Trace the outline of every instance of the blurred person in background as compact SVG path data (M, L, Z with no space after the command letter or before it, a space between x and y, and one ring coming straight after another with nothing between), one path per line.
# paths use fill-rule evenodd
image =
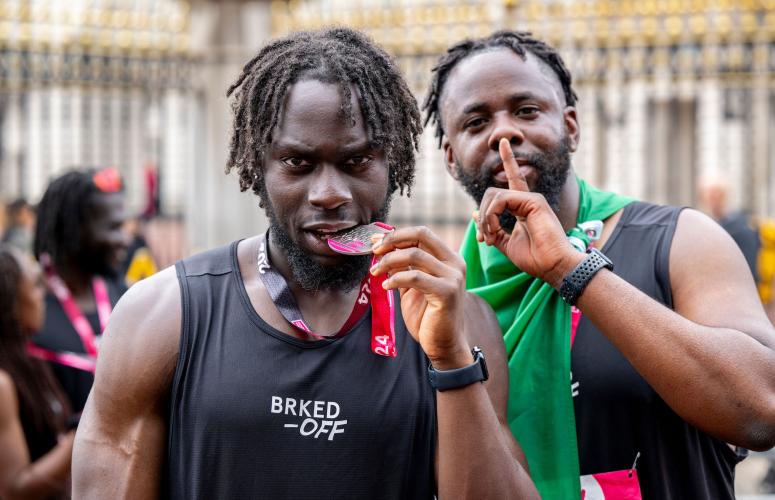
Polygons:
M20 198L7 205L6 212L7 220L5 232L3 233L2 242L15 247L24 253L31 254L36 219L35 208L23 198Z
M0 496L3 500L66 498L69 482L74 431L67 431L69 405L47 363L28 356L26 349L31 336L42 327L45 313L44 296L45 290L39 266L31 257L7 245L0 245Z
M700 180L698 187L699 208L709 215L723 228L729 233L742 252L754 278L758 283L759 277L757 266L757 261L761 245L760 237L749 216L741 210L732 209L728 202L729 188L728 184L723 178L705 177Z
M33 338L37 349L31 352L49 361L75 412L82 410L93 382L94 361L98 352L98 345L112 309L126 288L119 271L129 241L123 227L126 218L124 206L124 189L120 175L113 167L99 170L69 171L51 182L38 205L38 221L35 235L34 252L42 267L48 290L46 297L46 318L42 330Z
M425 106L444 153L447 170L480 205L460 250L467 263L466 286L493 305L502 328L510 369L509 422L527 457L531 474L544 498L578 498L580 486L588 498L638 492L645 499L734 499L734 468L742 456L732 445L762 451L775 445L775 331L765 316L744 257L728 234L711 219L692 209L654 205L596 189L575 174L570 159L581 137L570 73L556 50L527 32L502 31L482 39L464 41L450 48L437 64Z

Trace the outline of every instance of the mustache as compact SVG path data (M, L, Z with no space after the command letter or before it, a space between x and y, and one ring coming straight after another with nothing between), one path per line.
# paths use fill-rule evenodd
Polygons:
M541 163L541 154L518 154L512 153L513 157L518 160L522 160L536 167ZM499 155L494 158L486 162L481 166L481 170L491 175L494 170L503 163Z

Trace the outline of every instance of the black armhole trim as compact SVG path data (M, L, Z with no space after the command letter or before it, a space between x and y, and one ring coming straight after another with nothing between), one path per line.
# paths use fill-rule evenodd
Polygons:
M656 278L660 284L665 295L666 304L670 309L674 308L670 275L670 254L675 233L680 215L686 207L675 207L672 214L670 214L669 221L662 235L655 263L656 271Z
M170 463L174 435L176 430L175 424L175 415L179 408L180 400L182 396L180 388L187 372L190 349L190 308L189 299L190 295L184 262L179 260L175 265L180 290L181 302L181 328L177 362L174 374L170 397L168 432L167 464Z

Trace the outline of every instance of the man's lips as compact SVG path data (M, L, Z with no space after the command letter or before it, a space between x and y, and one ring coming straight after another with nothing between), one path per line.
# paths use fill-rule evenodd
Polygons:
M325 240L336 235L349 230L359 224L357 222L349 221L343 221L341 222L315 223L306 225L302 227L303 231L310 233L321 239Z
M508 178L504 169L502 165L498 165L494 170L493 178L496 184L506 186L508 185ZM527 179L529 175L534 168L531 164L524 162L520 162L518 159L519 170L522 176Z

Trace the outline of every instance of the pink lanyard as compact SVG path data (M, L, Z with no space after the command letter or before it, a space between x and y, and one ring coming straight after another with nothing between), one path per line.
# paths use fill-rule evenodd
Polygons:
M341 337L362 317L371 302L372 312L372 328L371 349L376 354L392 357L396 356L394 324L394 303L392 290L383 290L382 285L387 275L376 277L370 274L361 282L359 295L348 318L339 331L332 335L321 335L313 332L304 321L300 310L285 279L270 263L267 248L267 238L264 234L259 242L258 258L257 263L260 277L278 310L290 324L299 330L317 339L329 339ZM373 256L371 266L375 264L379 258Z
M98 352L96 336L91 325L75 302L66 284L54 271L46 255L42 260L46 269L46 279L48 286L61 305L65 313L82 342L87 353L86 355L69 352L57 352L39 347L30 342L26 345L28 354L36 358L92 373L96 371L96 359ZM92 285L100 326L100 334L106 327L112 309L105 281L100 277L93 277Z
M98 352L95 333L91 325L75 302L66 284L50 267L46 273L46 278L49 288L58 300L70 322L82 341L86 351L91 356L97 357ZM92 280L92 285L100 326L100 335L106 327L112 310L105 282L101 277L95 276Z
M27 345L27 353L33 357L66 366L91 373L95 373L96 369L96 362L94 358L70 352L56 352L37 346L30 341Z

